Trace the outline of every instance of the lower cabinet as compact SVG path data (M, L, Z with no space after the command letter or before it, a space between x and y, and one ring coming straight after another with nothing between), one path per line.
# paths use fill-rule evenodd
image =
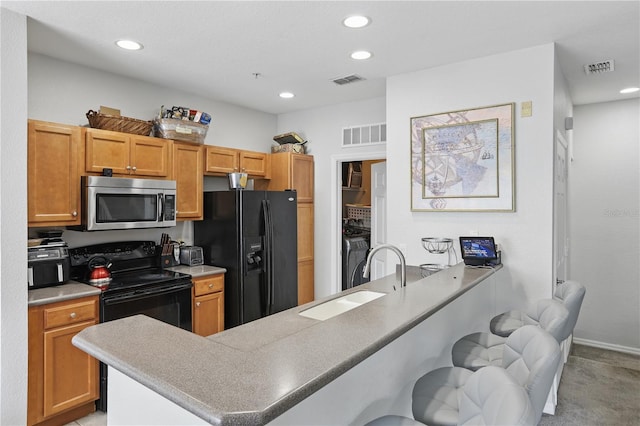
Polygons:
M40 424L44 425L69 423L96 410L94 402L99 396L99 378L98 361L73 345L70 340L83 329L98 323L98 295L31 307L28 313L29 330L28 345L28 390L27 421L29 425Z
M224 330L224 274L217 274L193 278L193 304L192 308L193 316L193 332L201 336L208 336Z

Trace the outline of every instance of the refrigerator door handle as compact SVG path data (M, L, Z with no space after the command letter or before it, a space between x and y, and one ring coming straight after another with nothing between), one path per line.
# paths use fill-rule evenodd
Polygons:
M266 288L266 315L272 314L274 297L273 293L274 289L274 279L273 256L272 252L273 248L273 226L270 201L268 200L263 200L262 202L264 218L263 216L265 230L264 253Z

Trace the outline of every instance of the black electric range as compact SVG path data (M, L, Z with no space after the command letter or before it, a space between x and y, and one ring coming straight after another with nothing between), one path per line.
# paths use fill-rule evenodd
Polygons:
M90 285L91 260L98 257L110 264L111 281L94 285L102 289L100 296L100 322L106 322L140 314L148 316L192 332L192 283L190 275L160 268L160 260L154 241L128 241L122 242L107 243L68 249L71 265L71 278ZM100 363L100 398L96 404L98 410L107 411L107 366Z
M105 296L119 293L167 284L172 284L178 281L190 281L191 276L183 273L166 270L160 267L159 257L157 253L156 244L152 241L124 241L99 244L69 249L69 254L71 266L71 278L84 283L91 284L89 279L91 271L88 263L94 258L101 257L110 262L111 282L99 285Z

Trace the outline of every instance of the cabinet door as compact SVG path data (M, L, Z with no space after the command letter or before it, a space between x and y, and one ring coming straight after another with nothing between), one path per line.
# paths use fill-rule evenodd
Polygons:
M298 305L310 302L314 300L314 264L313 260L308 261L298 262Z
M313 202L314 196L314 162L312 156L301 154L291 154L291 180L293 188L296 189L298 196L298 203Z
M297 215L298 233L297 237L298 251L298 261L302 261L313 260L314 256L314 203L299 203L297 209Z
M205 174L224 175L228 173L239 171L239 159L238 150L227 148L211 146L207 146L205 156Z
M152 176L166 178L169 174L169 164L171 141L163 139L144 136L138 136L132 135L130 138L130 147L131 173L135 175L146 176Z
M202 146L179 142L174 142L173 147L172 179L176 180L177 188L177 220L200 220L203 216L203 151Z
M80 205L80 188L78 168L78 150L81 139L81 127L68 126L36 121L28 121L28 220L29 226L50 226L79 225L81 218L79 209Z
M208 336L224 330L224 299L223 292L216 292L210 294L194 298L193 315L193 332L201 336Z
M44 333L44 417L49 416L90 401L97 399L99 394L98 383L98 361L84 352L72 345L71 340L73 336L88 326L95 325L95 320L50 330Z
M128 175L131 171L130 146L130 138L128 134L95 129L86 129L85 140L85 171L89 172L102 173L104 168L110 168L114 174L119 174Z
M247 151L240 151L240 157L239 161L240 167L240 171L248 173L252 177L264 178L267 177L270 167L270 158L268 154L259 152Z

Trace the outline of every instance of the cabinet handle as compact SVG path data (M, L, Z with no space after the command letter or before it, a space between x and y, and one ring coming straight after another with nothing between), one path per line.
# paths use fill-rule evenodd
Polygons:
M214 285L215 284L211 283L207 286L211 289L212 289Z
M73 217L77 217L78 214L77 211L74 211L71 213Z
M72 319L75 319L77 316L78 315L74 312L73 311L70 315L71 320Z
M129 165L127 165L126 168L126 170L131 170L131 166Z
M202 302L196 302L196 307L199 307L201 303Z
M134 172L138 169L137 168L136 166L133 166L132 169Z

